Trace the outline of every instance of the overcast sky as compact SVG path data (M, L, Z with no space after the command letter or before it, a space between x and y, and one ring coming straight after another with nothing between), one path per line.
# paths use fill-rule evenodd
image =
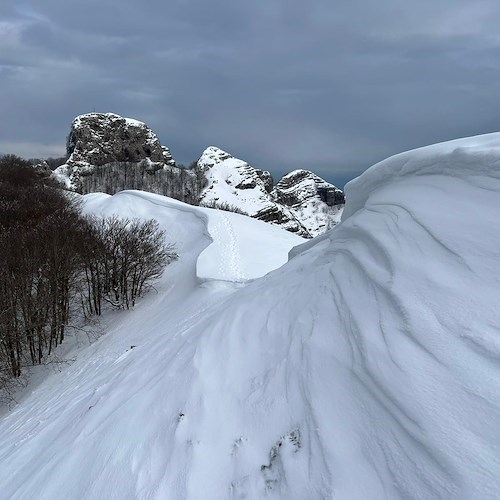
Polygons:
M340 185L379 160L404 150L457 137L500 131L500 2L496 0L335 0L210 0L145 0L96 1L46 0L29 3L3 0L0 5L0 151L30 157L58 156L64 153L65 139L74 116L93 111L112 112L146 121L178 162L191 163L208 145L216 145L277 177L296 168L307 168Z

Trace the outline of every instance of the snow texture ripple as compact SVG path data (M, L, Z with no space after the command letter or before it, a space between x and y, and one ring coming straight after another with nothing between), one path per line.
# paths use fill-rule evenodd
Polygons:
M87 198L88 211L157 217L179 243L180 260L168 268L157 294L148 297L132 312L116 317L110 332L80 354L74 364L51 376L0 421L0 495L4 498L188 499L261 498L312 499L494 499L500 496L500 274L498 249L500 245L500 133L411 151L382 162L348 185L343 222L329 232L294 249L289 263L265 275L271 264L256 270L265 253L286 247L280 235L292 236L277 228L273 237L246 223L244 216L214 214L157 196L136 192Z

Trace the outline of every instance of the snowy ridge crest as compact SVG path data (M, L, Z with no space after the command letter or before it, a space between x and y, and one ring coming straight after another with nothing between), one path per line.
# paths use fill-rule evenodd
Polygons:
M500 389L499 293L500 203L500 134L411 152L376 165L350 185L354 195L347 198L346 217L335 229L302 245L285 265L264 276L273 263L261 261L279 253L278 266L298 237L246 217L195 207L147 193L92 194L85 197L86 210L103 215L115 213L156 218L178 244L180 259L166 270L156 293L130 314L114 318L109 333L23 398L16 409L0 419L0 482L5 498L142 498L167 500L208 498L341 499L498 499L500 490L499 455Z
M209 206L221 206L234 207L243 213L255 218L279 225L292 232L305 237L313 237L329 229L339 222L344 200L342 191L311 172L304 170L297 170L283 177L274 188L271 173L253 167L219 148L211 146L204 151L198 162L198 166L205 174L208 180L208 185L202 192L200 205Z
M440 175L464 179L473 178L476 185L480 178L500 178L500 170L498 166L500 155L500 133L493 133L454 140L416 149L395 155L372 166L359 177L353 180L346 185L345 189L349 202L342 216L343 221L365 205L371 191L378 188L385 183L396 182L409 176Z

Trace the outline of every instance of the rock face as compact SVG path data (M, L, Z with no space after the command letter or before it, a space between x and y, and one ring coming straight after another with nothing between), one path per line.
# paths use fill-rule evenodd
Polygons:
M45 160L41 160L34 163L33 167L39 176L43 178L47 178L51 176L52 174L52 170L51 170L49 165L48 164Z
M168 148L162 146L158 138L143 122L109 113L91 113L79 116L74 121L67 141L68 165L80 166L84 167L88 165L99 166L115 162L129 162L136 163L146 159L150 161L153 168L161 168L165 165L176 166Z
M279 225L292 232L305 237L311 237L306 229L296 218L288 208L276 202L271 195L273 178L269 172L256 169L244 161L233 157L228 153L216 147L211 146L205 150L198 161L197 166L204 174L208 182L201 194L200 205L210 207L236 211L264 221Z
M201 205L223 208L240 212L267 222L280 225L288 230L305 237L315 237L339 223L345 201L343 192L335 186L325 181L310 171L304 170L296 170L286 175L272 189L272 178L269 172L256 169L245 162L216 147L209 147L204 152L198 162L198 167L206 176L208 184L201 194Z
M295 218L301 222L311 236L317 236L339 223L345 202L344 192L332 184L327 182L312 172L303 169L294 171L281 178L274 188L271 194L277 203L287 206L291 211Z
M162 146L156 135L142 122L110 113L91 113L77 116L72 124L71 130L67 140L67 162L56 170L56 176L69 178L69 187L80 192L84 191L82 178L92 174L100 167L119 163L138 164L142 162L145 170L154 171L161 169L167 166L175 167L175 162L167 148Z
M67 143L68 160L54 171L55 176L71 189L84 194L91 192L100 191L112 194L125 189L140 189L166 195L192 204L196 204L205 181L202 175L193 170L178 168L168 148L162 146L157 136L143 122L109 113L91 113L76 117L73 122Z
M273 189L273 178L269 172L257 169L247 163L216 147L209 147L202 154L195 167L189 169L177 167L168 148L162 146L157 136L143 122L109 113L91 113L77 117L73 122L67 143L68 160L54 171L54 176L66 184L68 188L84 194L97 191L112 194L125 189L138 189L161 194L192 204L224 209L239 212L264 221L278 225L301 236L309 238L320 234L339 222L344 201L343 192L311 172L304 170L297 170L283 177Z

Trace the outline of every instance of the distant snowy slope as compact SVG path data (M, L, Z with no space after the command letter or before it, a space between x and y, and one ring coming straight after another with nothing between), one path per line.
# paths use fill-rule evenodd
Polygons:
M382 162L348 185L344 222L325 235L302 245L285 266L245 285L210 280L199 285L195 273L196 261L210 241L206 224L197 212L173 211L150 197L151 207L134 193L89 200L92 210L108 212L107 203L117 203L122 214L155 214L181 241L186 255L168 269L157 294L146 298L135 311L117 317L111 332L84 352L60 374L55 374L0 422L0 494L7 498L186 499L265 498L296 499L497 499L500 495L500 220L500 133L407 153ZM232 269L230 259L219 259Z
M287 260L289 250L295 246L304 243L304 239L281 228L249 217L220 210L204 209L200 207L198 211L207 215L207 229L213 241L199 256L197 262L197 276L202 279L209 280L221 280L235 282L244 282L260 277L284 264Z

